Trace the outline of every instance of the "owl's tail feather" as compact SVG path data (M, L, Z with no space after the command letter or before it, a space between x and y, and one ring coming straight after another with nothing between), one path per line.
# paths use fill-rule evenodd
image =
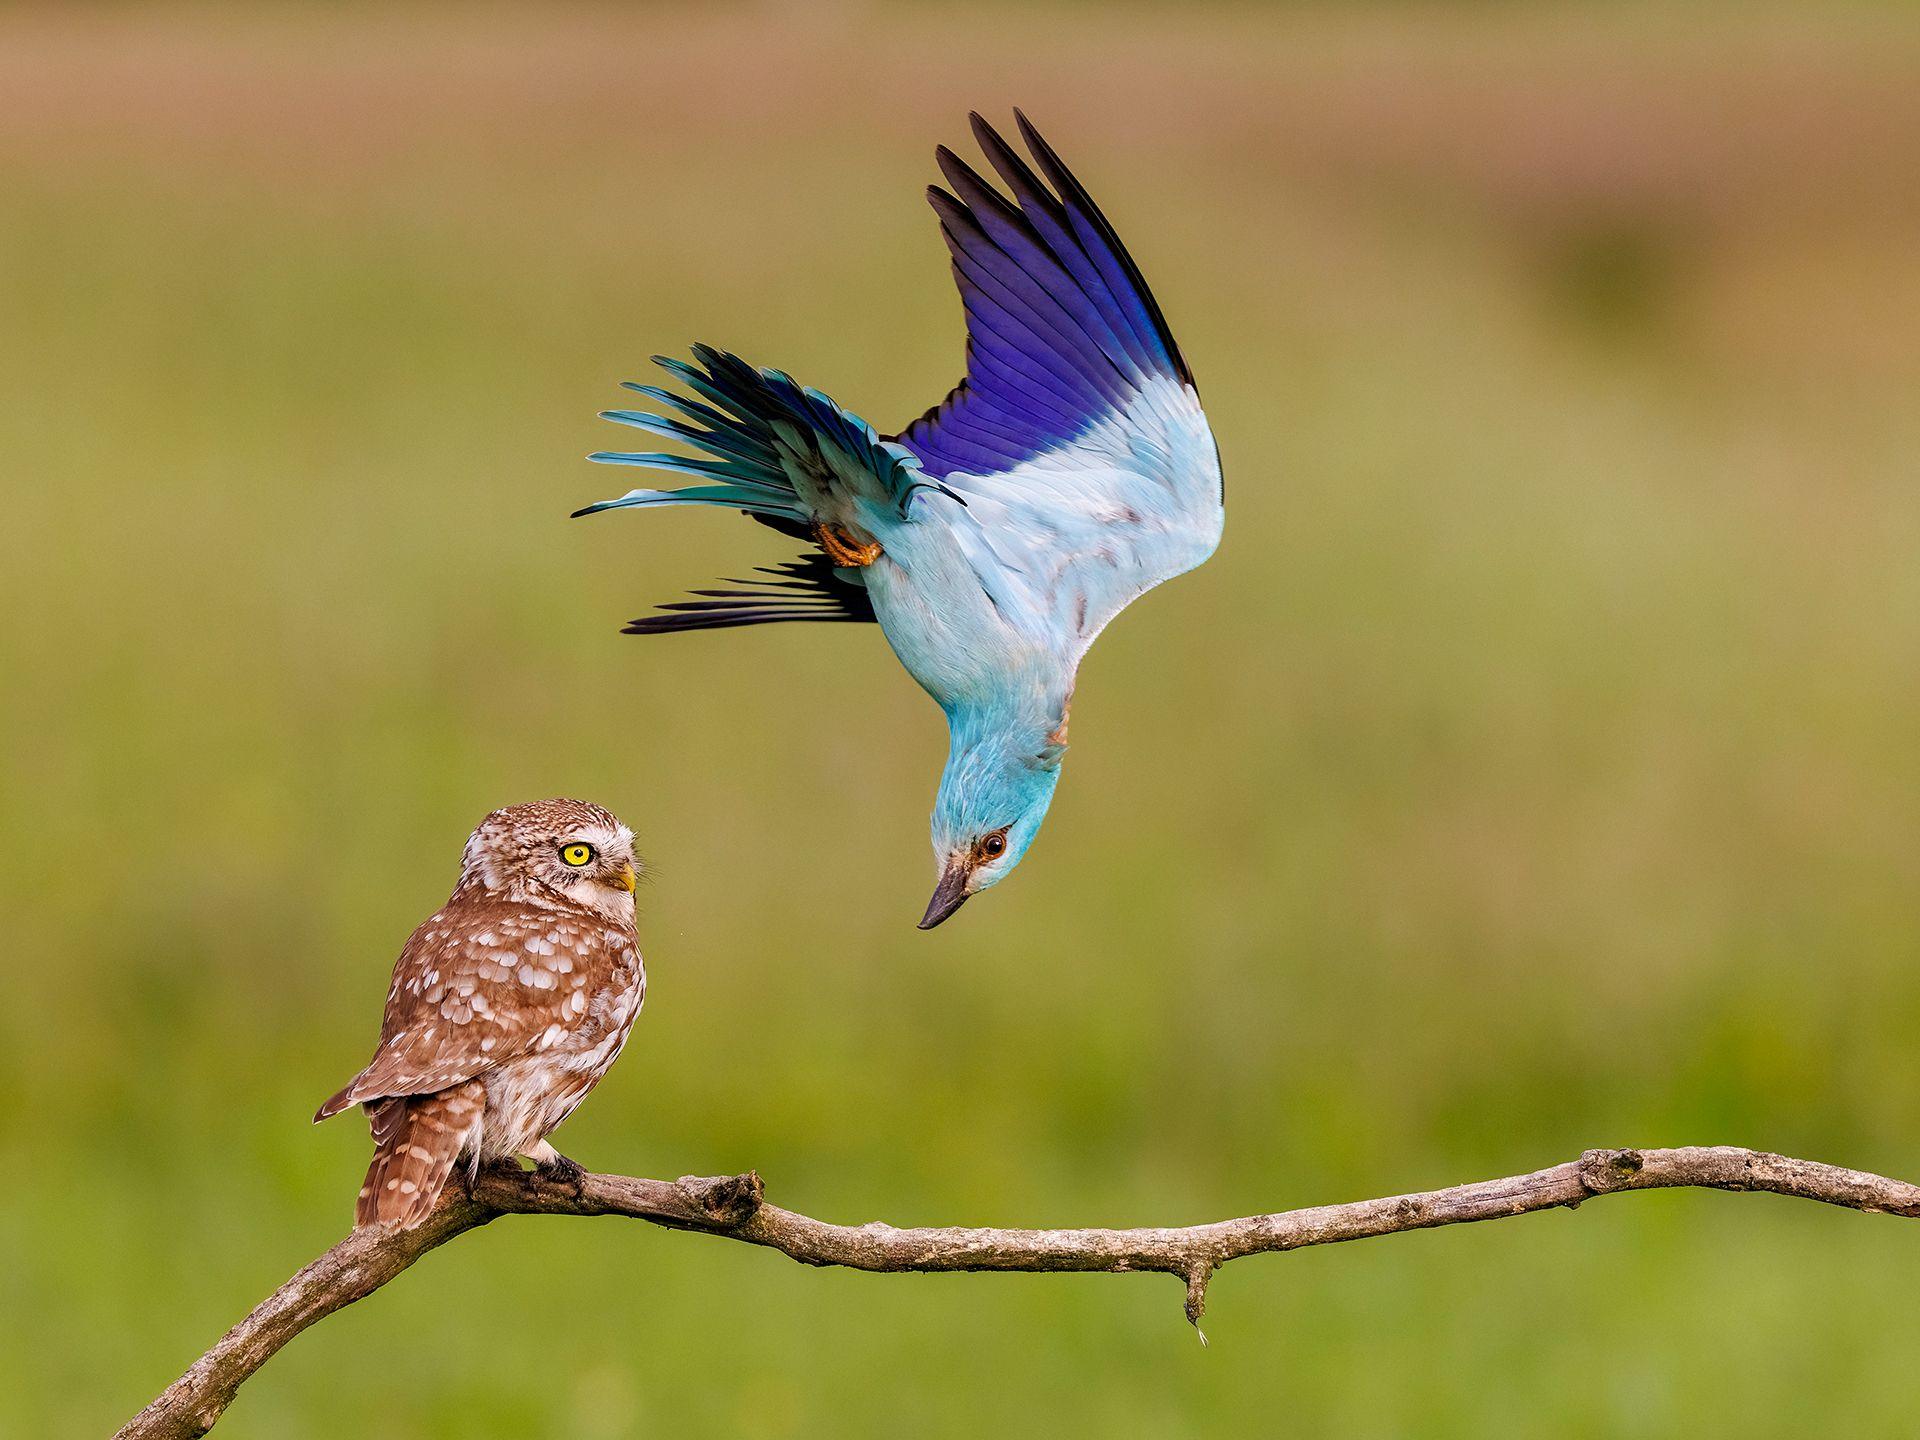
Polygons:
M356 1203L356 1227L379 1223L406 1230L419 1224L432 1212L462 1151L476 1143L486 1095L480 1081L469 1081L444 1091L424 1096L390 1098L367 1106L377 1149Z

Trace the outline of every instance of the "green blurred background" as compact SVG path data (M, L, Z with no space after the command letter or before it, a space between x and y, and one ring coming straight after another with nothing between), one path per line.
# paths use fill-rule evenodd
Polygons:
M563 792L596 798L632 821L655 871L641 913L651 1001L622 1063L561 1138L594 1168L669 1176L759 1167L779 1203L853 1223L1175 1223L1420 1188L1547 1165L1593 1145L1737 1142L1920 1176L1920 15L1908 7L872 8L816 10L81 8L0 12L0 617L5 1198L0 1200L0 1430L29 1436L105 1434L346 1224L368 1145L362 1126L307 1117L366 1058L397 945L448 889L465 833L490 806ZM631 1223L503 1221L302 1337L245 1388L219 1433L240 1436L1417 1436L1900 1433L1913 1425L1920 1228L1781 1200L1687 1193L1235 1264L1215 1281L1204 1352L1165 1277L857 1276ZM641 641L616 629L655 600L790 547L729 515L564 517L624 481L579 459L619 436L593 417L652 354L704 339L788 369L891 428L941 395L959 372L960 320L923 186L935 144L1016 102L1036 115L1130 240L1198 373L1226 460L1231 518L1219 557L1124 617L1087 664L1060 803L1021 875L932 936L913 930L932 877L925 818L944 745L939 717L870 631L809 626Z

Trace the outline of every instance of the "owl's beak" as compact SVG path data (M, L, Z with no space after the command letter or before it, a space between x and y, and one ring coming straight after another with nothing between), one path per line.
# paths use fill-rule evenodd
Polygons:
M941 876L923 918L918 924L919 929L928 930L936 927L956 912L969 897L967 886L970 870L964 859L957 857L948 863Z
M636 873L633 866L629 863L623 863L620 869L613 877L613 883L630 894L634 893L636 886Z

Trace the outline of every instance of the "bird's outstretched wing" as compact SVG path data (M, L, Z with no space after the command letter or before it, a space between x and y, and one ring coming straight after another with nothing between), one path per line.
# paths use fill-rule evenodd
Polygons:
M858 520L863 506L872 514L903 514L916 492L929 486L918 459L905 447L881 438L867 422L778 370L755 368L735 355L704 345L694 345L695 364L657 355L653 360L699 396L701 401L655 386L624 382L625 386L678 413L679 418L642 411L605 411L602 418L694 447L696 457L662 452L597 452L592 461L691 475L706 483L675 490L641 489L574 511L579 516L615 509L691 504L739 508L760 518L791 525Z
M1083 186L1023 114L1015 114L1033 161L1030 165L978 114L971 116L974 134L1010 199L944 146L936 154L952 191L930 186L967 316L967 375L945 400L893 438L919 459L921 471L967 502L974 544L990 549L993 563L1021 574L1045 613L1085 646L1118 611L1145 590L1205 560L1217 545L1224 513L1219 456L1187 364L1138 268Z
M934 490L959 503L945 512L979 573L1021 586L1035 624L1070 649L1082 649L1132 598L1207 558L1218 542L1222 518L1220 461L1188 369L1145 282L1105 217L1044 139L1018 111L1018 124L1044 180L976 113L973 131L1013 198L1002 194L943 146L937 158L954 191L929 189L950 249L967 320L967 375L944 401L891 438L817 391L708 346L694 346L695 363L655 358L698 398L628 382L669 413L607 411L603 417L689 447L697 453L601 452L591 459L695 477L681 489L638 489L578 512L691 504L740 509L774 528L819 542L824 550L783 568L774 581L734 581L741 589L698 592L626 627L633 634L804 620L871 620L856 566L858 549L892 527L918 521L917 497Z
M802 387L781 371L757 369L734 355L696 344L694 364L657 356L654 360L701 399L656 386L625 383L672 413L608 411L601 417L688 446L696 455L655 452L596 452L592 460L697 477L702 483L675 489L638 489L574 512L580 516L605 510L691 504L735 508L784 533L819 542L828 530L851 547L870 540L872 531L904 517L917 492L930 487L917 457L817 391ZM694 599L672 602L625 627L625 633L648 634L793 621L870 621L875 618L858 575L818 550L770 571L771 580L732 580L730 589L692 591Z

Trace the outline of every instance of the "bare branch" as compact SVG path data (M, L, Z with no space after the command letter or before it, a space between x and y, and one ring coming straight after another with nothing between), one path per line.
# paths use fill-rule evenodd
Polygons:
M618 1215L769 1247L802 1263L883 1272L954 1271L1156 1271L1182 1279L1188 1319L1198 1325L1213 1270L1244 1256L1566 1207L1619 1191L1690 1187L1771 1192L1868 1212L1920 1218L1920 1186L1865 1172L1735 1147L1587 1151L1580 1159L1527 1174L1430 1191L1177 1228L1035 1230L830 1224L765 1203L758 1174L668 1181L589 1174L576 1186L517 1171L484 1172L470 1197L454 1187L427 1221L413 1231L361 1230L350 1235L275 1291L120 1432L116 1440L174 1440L206 1434L247 1379L301 1330L385 1284L430 1250L503 1214Z

